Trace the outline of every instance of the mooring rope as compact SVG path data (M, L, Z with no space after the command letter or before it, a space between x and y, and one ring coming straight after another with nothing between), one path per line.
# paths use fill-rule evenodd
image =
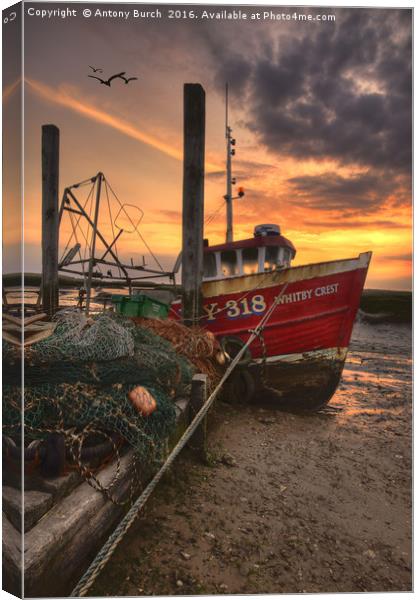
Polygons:
M223 385L239 362L247 349L259 335L272 315L288 285L286 282L280 292L275 298L272 304L251 334L245 344L231 362L219 383L203 405L183 434L162 466L135 502L105 543L87 570L71 593L70 597L83 597L93 584L97 577L113 554L116 548L137 517L139 513L163 476L173 464L180 452L188 442L214 402Z

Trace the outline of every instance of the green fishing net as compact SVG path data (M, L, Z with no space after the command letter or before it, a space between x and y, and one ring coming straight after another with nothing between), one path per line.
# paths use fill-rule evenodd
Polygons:
M169 342L148 329L137 326L129 319L109 312L87 318L82 312L66 309L56 314L57 326L51 336L24 349L24 410L25 440L38 439L55 430L76 432L88 427L120 435L143 458L158 457L175 426L174 398L188 394L194 369L186 358L178 354ZM3 418L3 431L11 436L18 429L21 418L21 365L16 358L16 350L4 341ZM157 400L157 410L147 417L143 417L132 405L127 396L128 392L137 386L144 386Z

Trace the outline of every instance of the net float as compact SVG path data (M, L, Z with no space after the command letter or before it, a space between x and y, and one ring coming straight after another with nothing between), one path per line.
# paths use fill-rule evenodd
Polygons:
M145 388L141 386L137 386L131 390L128 394L128 398L135 408L141 415L146 417L153 413L157 409L157 404L156 400L149 391Z

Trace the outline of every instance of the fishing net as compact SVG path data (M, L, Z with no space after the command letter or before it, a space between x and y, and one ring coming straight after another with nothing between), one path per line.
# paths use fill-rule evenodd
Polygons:
M78 435L83 436L86 430L120 435L135 451L137 457L148 462L161 459L169 436L174 431L176 423L175 398L189 394L191 379L197 368L185 356L178 352L172 343L148 327L121 316L108 312L89 318L77 310L64 310L56 314L57 326L51 336L26 348L24 358L24 403L25 442L43 438L49 433L58 431L66 437L66 445L71 446ZM21 420L21 365L18 359L19 351L4 341L3 356L5 361L3 395L3 430L9 436L18 431ZM157 408L152 414L146 417L136 410L128 398L128 393L137 386L145 387L156 400Z
M199 327L187 327L178 321L137 318L133 318L134 322L141 327L153 332L159 336L169 341L178 353L185 357L195 368L197 372L207 374L210 391L215 388L221 378L224 353L222 352L220 344L212 333Z
M31 439L43 438L46 433L57 431L64 433L75 429L81 431L85 427L117 433L122 437L139 453L145 457L157 458L160 442L172 433L175 420L175 412L172 404L160 389L149 389L157 402L157 410L147 417L143 417L132 405L126 396L133 386L128 384L116 384L100 388L86 383L66 384L45 384L25 388L25 437ZM21 396L19 388L12 386L6 388L7 402L4 414L4 428L10 432L19 427L21 418L20 405Z
M51 363L55 361L68 361L83 362L99 360L106 361L134 355L134 338L132 334L133 327L128 326L109 313L103 313L94 318L90 318L78 311L70 310L65 310L57 313L55 318L57 325L53 335L29 347L25 354L26 360L39 364L44 363Z

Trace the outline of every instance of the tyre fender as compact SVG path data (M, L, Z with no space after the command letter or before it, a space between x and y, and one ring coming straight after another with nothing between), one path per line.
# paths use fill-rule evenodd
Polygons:
M220 339L220 345L223 352L228 361L231 363L246 343L240 338L235 336L225 336ZM245 367L250 363L252 359L252 355L249 347L247 347L244 354L238 363L238 367Z

